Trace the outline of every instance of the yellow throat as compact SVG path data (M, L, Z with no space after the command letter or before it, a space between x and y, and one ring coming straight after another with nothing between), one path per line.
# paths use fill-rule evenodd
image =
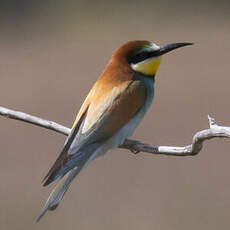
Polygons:
M151 76L155 75L161 62L161 56L157 57L154 57L138 63L137 64L133 64L131 65L133 69L134 70L141 73L145 75Z

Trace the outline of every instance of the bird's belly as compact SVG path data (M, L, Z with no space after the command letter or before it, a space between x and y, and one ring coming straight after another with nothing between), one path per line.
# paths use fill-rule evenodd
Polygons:
M88 160L85 166L86 166L93 160L98 157L103 155L109 150L115 148L119 146L124 142L127 137L131 136L134 131L142 119L144 115L141 111L133 118L122 128L113 136L103 143L91 156Z

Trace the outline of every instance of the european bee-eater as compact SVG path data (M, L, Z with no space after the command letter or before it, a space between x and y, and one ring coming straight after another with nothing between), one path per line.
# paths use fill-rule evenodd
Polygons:
M126 43L114 52L109 62L104 71L93 86L80 109L72 128L70 135L67 138L63 150L50 170L44 179L45 180L44 187L58 178L61 178L51 193L38 219L38 222L47 210L54 210L62 199L72 181L79 172L94 159L104 154L110 149L115 148L122 144L127 137L131 136L135 129L139 124L152 102L154 95L154 88L155 76L161 61L162 55L177 48L193 44L191 43L176 43L160 46L148 41L131 41Z

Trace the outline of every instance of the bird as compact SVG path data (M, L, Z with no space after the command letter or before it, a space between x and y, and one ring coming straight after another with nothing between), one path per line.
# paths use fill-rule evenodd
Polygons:
M72 126L71 131L65 141L63 149L55 162L43 180L45 186L59 178L58 182L52 191L39 215L37 222L43 217L47 210L54 210L59 204L74 178L78 175L81 170L89 164L92 160L121 145L127 137L131 136L149 108L154 98L155 84L155 77L162 59L162 55L181 47L194 44L189 42L172 43L160 46L152 42L144 40L129 41L124 44L113 53L111 58L104 70L89 92L80 109Z

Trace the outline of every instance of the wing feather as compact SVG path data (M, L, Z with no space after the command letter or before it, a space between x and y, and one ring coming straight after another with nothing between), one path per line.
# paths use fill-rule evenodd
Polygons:
M87 112L88 106L80 118L73 129L72 130L68 138L67 142L66 142L62 151L57 159L47 174L44 178L43 181L45 181L44 186L45 186L52 182L54 177L62 166L68 161L69 156L68 151L79 129L81 124L85 117Z

